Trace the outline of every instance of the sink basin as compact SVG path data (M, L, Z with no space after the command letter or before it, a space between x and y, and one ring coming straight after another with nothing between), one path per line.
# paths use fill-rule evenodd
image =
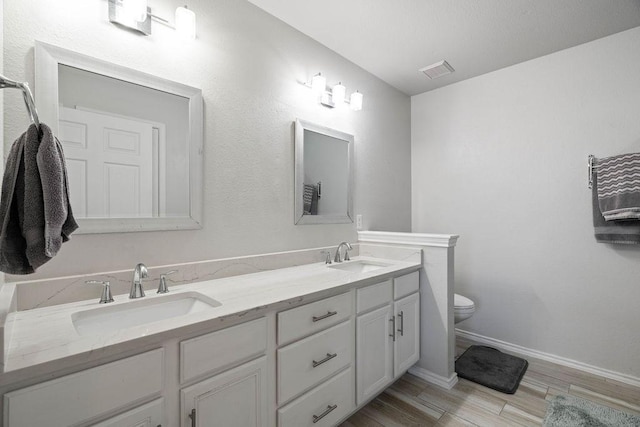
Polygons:
M80 336L103 334L177 317L205 311L221 305L221 303L196 292L185 292L150 298L149 297L111 306L102 306L89 310L78 312L72 314L72 323Z
M330 268L346 271L354 273L365 273L373 271L389 266L390 265L385 263L379 262L368 261L362 260L358 260L354 261L344 261L343 263L333 264L327 267Z

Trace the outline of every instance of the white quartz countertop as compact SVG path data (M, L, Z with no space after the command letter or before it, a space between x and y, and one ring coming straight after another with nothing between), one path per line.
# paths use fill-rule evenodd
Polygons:
M370 272L358 273L331 268L323 262L170 287L170 295L185 292L196 292L220 302L220 306L197 313L172 318L125 329L85 336L80 336L72 323L72 314L81 311L111 307L130 302L128 295L116 295L114 303L98 305L98 299L18 312L10 315L7 321L13 333L5 361L4 374L20 371L38 366L43 372L56 366L65 366L65 361L76 363L97 360L116 353L129 351L154 338L169 338L190 331L221 328L226 323L237 323L238 318L257 316L271 310L282 310L291 305L314 300L391 277L417 270L421 264L419 259L394 260L360 256L344 263L353 263L359 260L385 264L380 268ZM147 295L144 299L163 298L150 288L151 284L147 283Z

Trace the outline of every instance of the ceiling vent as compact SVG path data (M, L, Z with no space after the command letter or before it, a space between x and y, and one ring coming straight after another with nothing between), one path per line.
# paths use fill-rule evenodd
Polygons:
M447 61L443 60L436 63L430 65L426 67L420 69L419 71L424 73L428 77L431 79L435 79L451 73L456 70L452 67Z

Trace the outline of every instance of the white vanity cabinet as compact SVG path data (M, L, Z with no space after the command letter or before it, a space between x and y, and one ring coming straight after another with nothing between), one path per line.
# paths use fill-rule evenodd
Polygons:
M151 351L85 370L53 380L10 392L4 395L4 425L8 427L32 427L37 426L62 427L85 425L93 419L115 413L122 408L130 407L132 403L147 400L163 392L164 354L163 348ZM144 406L128 412L131 424L117 416L99 426L145 426L144 420L154 420L153 427L162 424L162 414L158 415L158 405ZM143 424L137 423L131 417L140 419ZM160 413L163 408L160 402Z
M182 388L180 394L181 426L186 427L196 426L201 427L217 426L232 427L268 427L269 409L268 366L266 353L267 347L267 318L263 317L259 319L180 342L180 376L183 383L207 376L209 377L190 386Z
M356 297L357 316L356 325L356 377L357 403L360 405L376 395L407 370L419 359L419 282L418 271L397 278L358 289Z
M277 349L277 368L278 374L277 387L278 423L278 427L332 426L352 412L355 408L354 377L353 361L354 352L353 291L278 313L278 344L287 344ZM292 339L298 340L289 344Z
M223 426L228 427L266 427L268 423L268 410L267 367L266 356L257 359L186 388L181 391L182 412L181 426L186 427L194 426L203 427Z

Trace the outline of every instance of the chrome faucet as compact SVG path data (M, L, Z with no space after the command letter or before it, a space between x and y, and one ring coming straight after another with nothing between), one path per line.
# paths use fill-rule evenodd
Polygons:
M132 283L129 298L132 299L143 297L146 296L142 287L142 279L148 277L148 273L147 269L145 265L139 262L134 269Z
M342 246L346 246L345 252L344 261L348 261L350 260L348 252L352 250L352 246L347 242L341 242L338 246L336 250L336 253L334 258L334 262L339 263L343 261L343 260L340 253Z

